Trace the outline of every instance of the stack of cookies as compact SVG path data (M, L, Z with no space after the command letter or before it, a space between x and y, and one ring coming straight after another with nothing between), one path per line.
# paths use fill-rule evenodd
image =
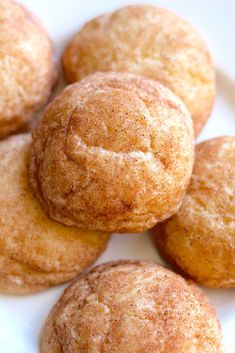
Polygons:
M52 43L43 27L28 10L10 0L2 0L0 4L0 138L0 228L0 292L8 294L22 294L35 292L74 279L96 261L105 248L112 233L136 233L153 229L154 243L163 257L169 261L177 274L155 263L144 261L119 261L103 264L75 280L66 290L49 315L40 340L41 353L94 353L222 353L221 330L214 308L209 304L202 291L188 279L210 287L235 287L235 137L220 137L195 145L194 141L209 117L215 97L215 73L208 49L198 33L185 21L167 10L152 6L130 6L91 20L72 38L62 56L62 66L68 85L42 112L31 135L28 131L36 114L48 100L58 75ZM22 133L7 137L16 132Z

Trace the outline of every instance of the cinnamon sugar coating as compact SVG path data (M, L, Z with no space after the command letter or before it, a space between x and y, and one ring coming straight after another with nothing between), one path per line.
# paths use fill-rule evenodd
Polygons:
M115 232L136 232L146 230L175 213L179 207L191 175L194 153L192 120L183 103L169 90L159 83L126 73L96 73L79 82L69 86L48 106L33 134L30 163L30 179L35 193L51 217L67 225L74 225L88 229Z
M93 263L105 248L109 238L107 233L90 232L72 227L66 227L52 220L46 215L29 186L28 179L28 157L31 138L28 134L14 136L0 142L0 225L0 292L10 294L24 294L39 291L46 288L69 280L75 277Z
M196 159L191 181L181 207L178 212L170 219L156 227L156 243L163 254L187 276L204 285L211 287L220 287L227 288L235 287L235 168L235 136L225 136L212 139L201 143L196 146Z
M27 128L34 115L47 101L50 95L52 87L56 80L57 73L54 56L54 51L52 43L46 31L35 17L25 8L21 5L11 0L5 0L0 2L0 139L17 131Z
M96 71L114 71L129 72L159 81L176 93L185 103L192 116L196 135L200 132L209 117L215 97L215 75L211 56L205 43L195 29L186 21L165 9L147 5L136 5L122 8L112 13L97 17L84 25L81 29L71 40L64 52L62 62L66 79L70 82L74 82Z
M104 264L98 267L72 284L64 293L50 313L44 328L41 339L41 353L89 353L93 352L100 353L189 353L222 353L220 326L217 319L214 308L209 304L201 290L189 284L179 276L154 263L141 261L117 261Z

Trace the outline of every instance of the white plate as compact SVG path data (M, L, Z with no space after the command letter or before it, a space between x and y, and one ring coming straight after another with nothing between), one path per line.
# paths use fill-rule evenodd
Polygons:
M213 114L199 138L200 141L214 136L228 134L235 134L235 42L234 38L235 30L235 0L193 0L187 1L179 0L163 1L154 0L149 2L171 9L189 20L202 34L211 49L217 69L217 98ZM0 353L38 353L38 335L45 319L50 309L62 292L64 287L60 286L39 294L20 297L0 296ZM87 20L96 15L109 11L126 4L148 3L144 0L138 1L112 0L49 0L45 1L39 0L22 0L42 21L49 31L54 40L58 56L71 35ZM107 260L124 258L135 259L148 259L161 262L148 236L138 235L129 235L125 236L113 236L107 250L99 260L99 263ZM235 353L235 290L207 290L206 293L216 307L223 326L224 339L227 353Z

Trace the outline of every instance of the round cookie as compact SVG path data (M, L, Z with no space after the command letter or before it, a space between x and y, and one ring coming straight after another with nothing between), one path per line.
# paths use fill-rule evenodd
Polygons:
M211 57L207 47L199 35L189 23L167 10L153 6L143 5L135 5L122 8L112 13L101 16L86 23L78 33L74 36L63 54L62 61L65 76L68 82L74 82L95 71L118 71L135 73L159 81L175 92L185 103L193 118L196 135L198 134L209 117L215 97L215 75Z
M77 352L116 353L157 353L193 353L222 353L220 325L217 320L215 310L207 301L202 291L192 285L187 284L184 279L170 271L154 263L138 261L118 261L104 264L97 267L74 283L66 290L49 315L42 334L41 343L41 353L73 353Z
M159 83L126 73L97 73L86 78L80 82L69 86L46 109L33 135L30 165L31 183L36 194L51 217L67 225L76 225L83 228L115 232L139 232L150 228L158 222L166 219L176 212L181 202L191 175L194 152L192 120L183 103L169 90Z
M66 227L48 218L29 187L28 180L28 157L31 138L29 134L12 136L0 143L0 226L0 293L19 294L35 292L56 284L67 281L75 277L93 263L105 248L109 238L108 234L82 230L74 227Z
M38 21L29 11L19 4L10 0L0 1L0 106L0 139L16 131L25 128L32 118L35 112L41 108L47 101L56 78L56 71L53 46L48 34Z
M235 287L235 173L235 136L215 138L196 145L196 159L192 177L188 190L181 207L177 214L170 219L156 227L156 243L162 254L182 271L187 276L204 285L211 287Z

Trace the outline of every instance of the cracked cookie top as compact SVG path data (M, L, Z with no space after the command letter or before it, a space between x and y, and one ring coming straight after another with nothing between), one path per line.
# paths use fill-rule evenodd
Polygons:
M202 142L196 146L196 150L195 163L190 183L186 194L182 204L178 212L170 219L156 227L155 231L157 245L164 255L187 276L204 285L211 287L219 287L230 288L235 287L235 177L235 136L222 136Z
M49 218L34 195L29 185L28 176L28 158L31 139L30 134L18 134L0 142L0 225L0 293L15 294L22 294L40 291L54 285L65 282L75 277L92 264L104 250L109 240L109 234L102 232L93 232L72 227L67 227Z
M114 232L133 232L142 231L169 217L178 209L191 174L193 159L193 137L192 120L183 103L169 90L159 83L126 73L98 73L68 87L47 108L33 135L33 141L31 150L30 171L31 183L37 195L52 218L69 225Z
M26 127L30 122L36 112L46 104L57 76L57 70L54 55L54 49L50 38L38 19L23 6L14 1L8 0L0 1L0 139L17 131Z
M41 353L88 353L92 352L101 353L166 353L202 353L222 353L220 327L214 309L207 301L202 291L193 285L188 284L184 279L170 271L152 262L138 261L117 261L100 265L71 285L64 293L50 313L43 331L41 342Z
M211 111L215 96L215 74L210 54L206 45L195 29L186 21L168 10L150 5L135 5L121 8L114 12L102 15L87 22L73 37L64 52L62 62L66 79L70 82L75 82L92 73L99 71L108 72L106 71L128 72L161 82L168 87L180 97L187 107L193 118L195 133L198 134L206 122Z

